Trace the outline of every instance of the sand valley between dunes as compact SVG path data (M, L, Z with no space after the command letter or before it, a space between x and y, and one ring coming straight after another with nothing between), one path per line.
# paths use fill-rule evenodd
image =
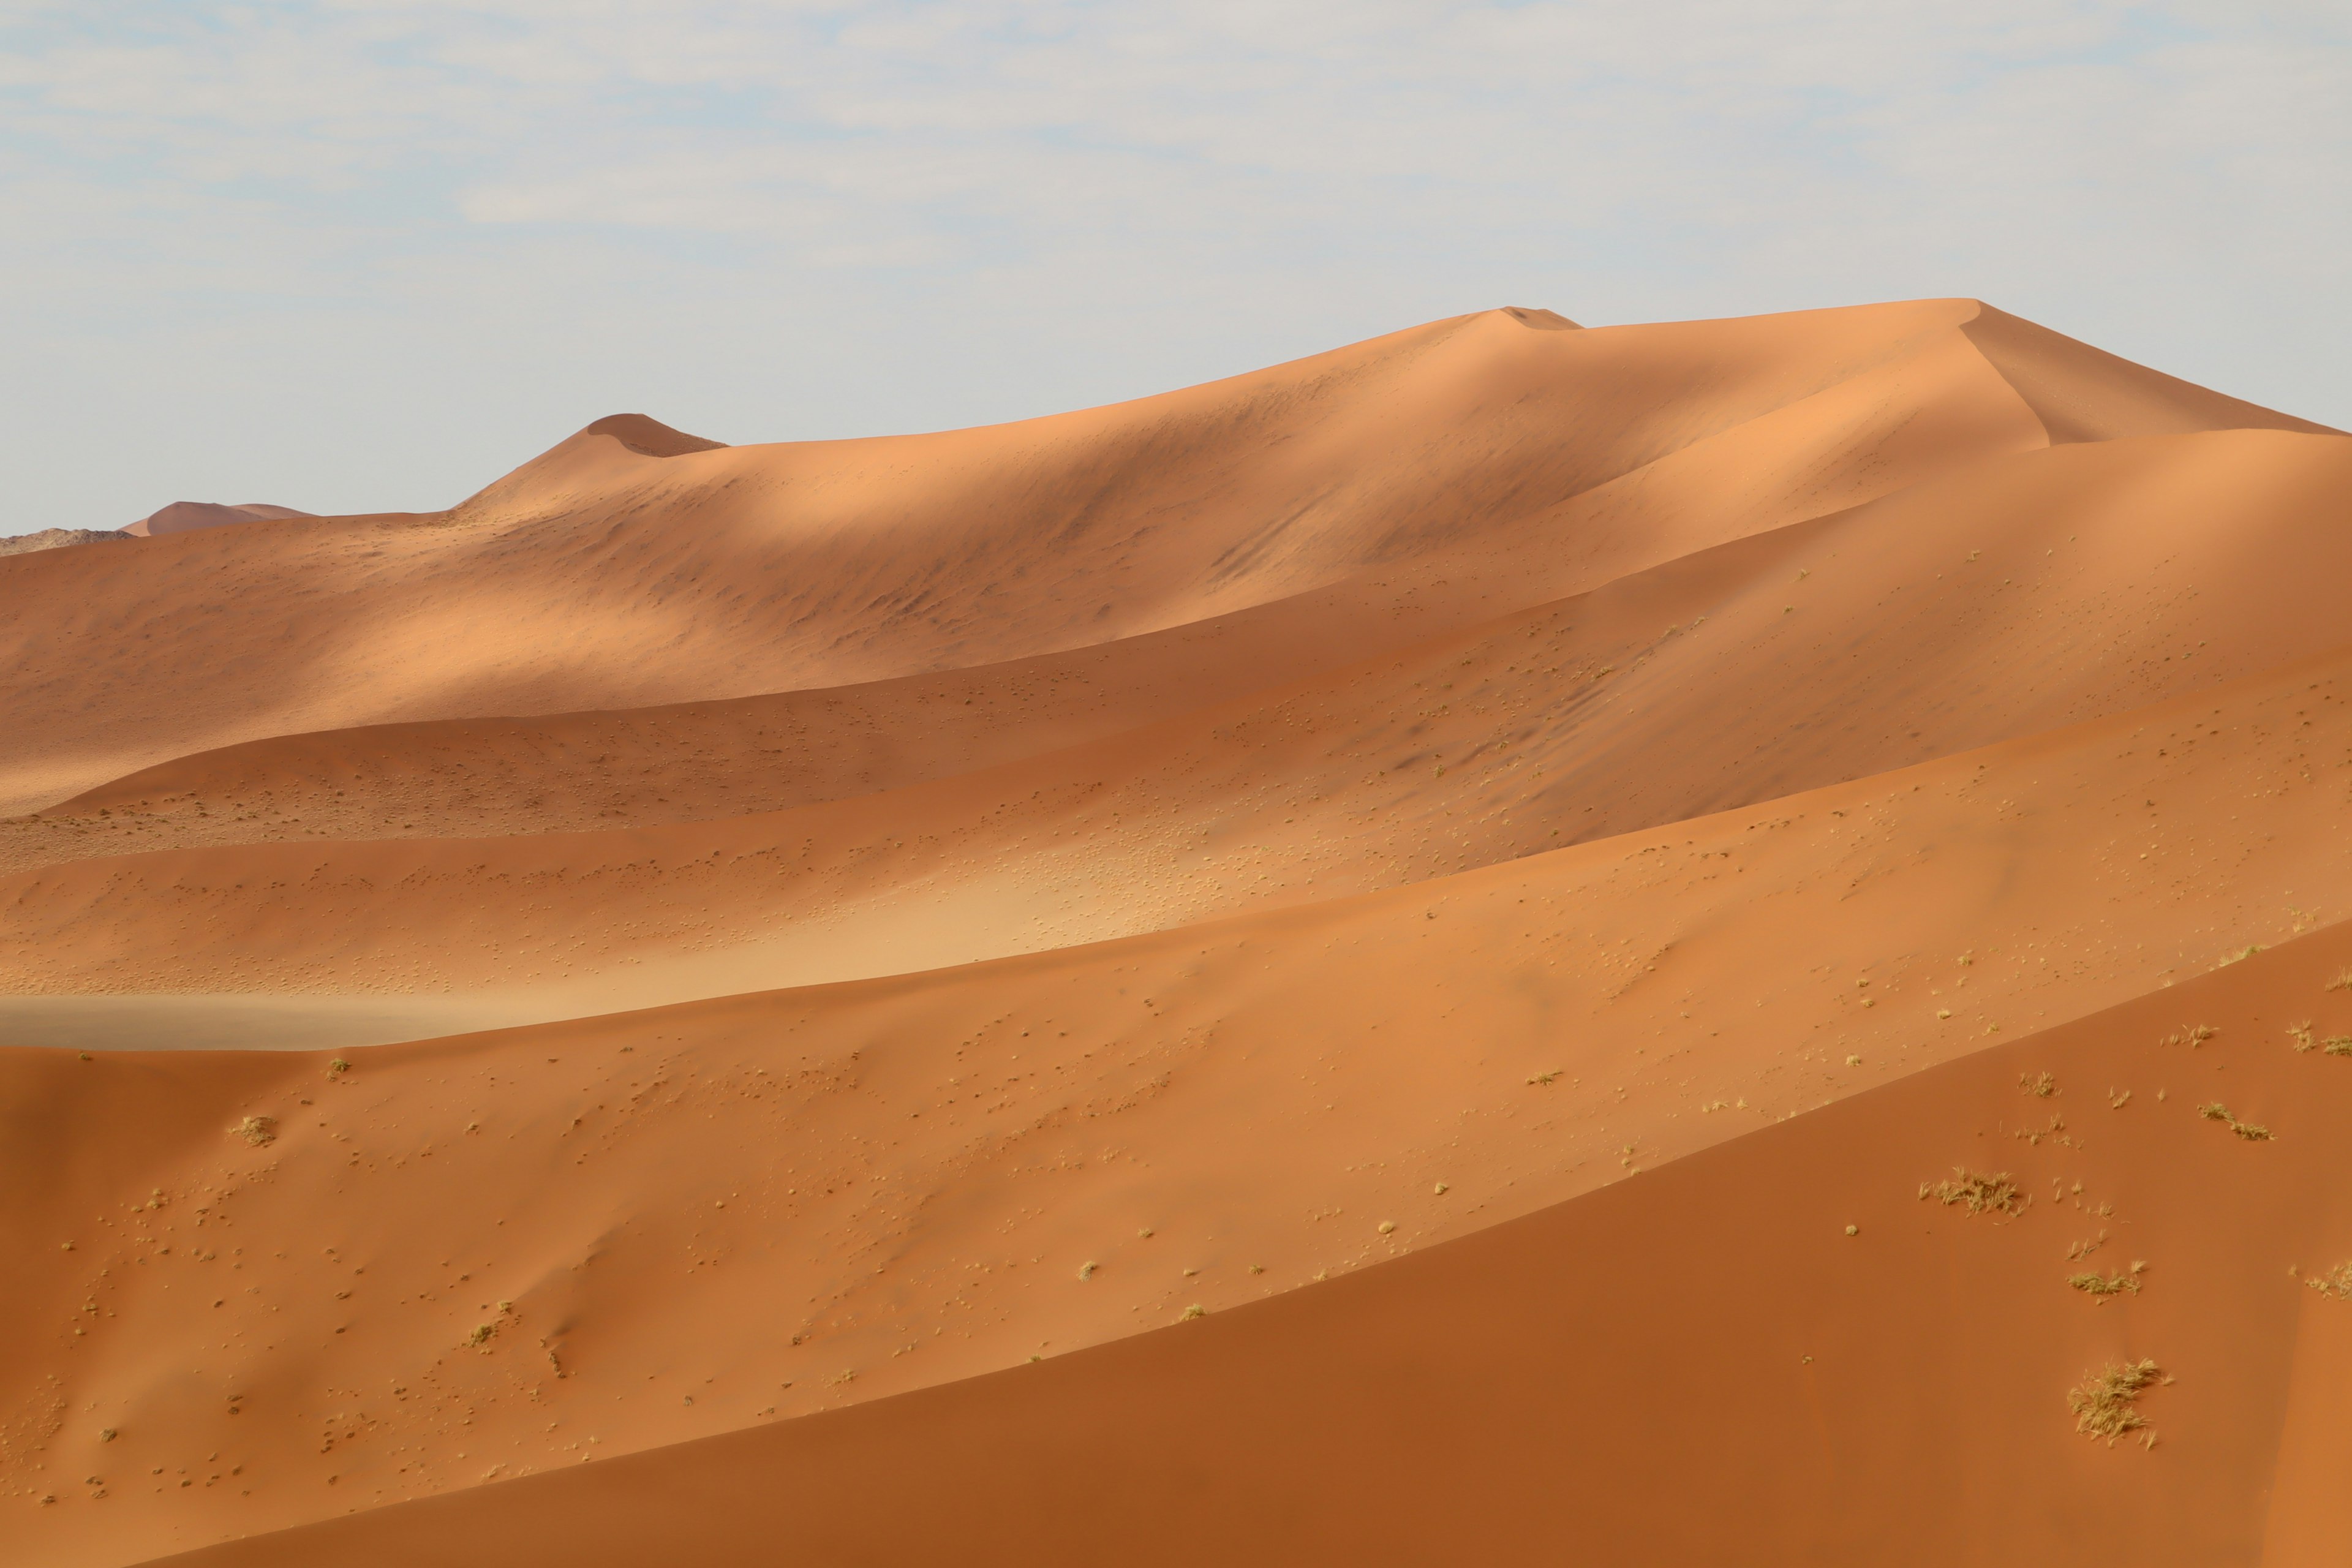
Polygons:
M1489 310L1164 396L980 430L726 447L632 414L601 420L441 513L252 519L0 557L0 1067L10 1285L0 1300L0 1559L66 1568L981 1563L2342 1563L2352 1542L2352 437L2174 380L1969 300L1590 330L1544 310Z

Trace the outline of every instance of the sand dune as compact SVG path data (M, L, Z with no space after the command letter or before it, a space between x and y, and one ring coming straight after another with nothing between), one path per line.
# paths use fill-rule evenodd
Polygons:
M2336 1560L2352 1521L2339 1480L2352 1429L2324 1391L2352 1357L2352 1304L2309 1287L2352 1254L2335 1127L2352 1110L2352 1064L2294 1049L2278 1019L2316 1014L2352 1028L2352 1003L2327 983L2352 960L2352 939L2334 931L2208 978L1917 1076L1564 1205L1344 1279L1088 1351L904 1397L376 1511L171 1559L193 1564L768 1563L783 1548L816 1562L1534 1561L1567 1550L1610 1562L2316 1563ZM2143 1426L2111 1447L2076 1433L2066 1396L2106 1368L2147 1361L2162 1375L2132 1404ZM2011 1179L2019 1212L1971 1213L1920 1194L1958 1170ZM2270 1139L2252 1142L2197 1109L2221 1101ZM2069 1278L2134 1280L2108 1300L2069 1286ZM2217 1031L2201 1047L2167 1042L2191 1018Z
M1504 311L1459 318L1204 388L995 429L646 456L609 434L576 436L446 514L196 533L104 570L87 552L52 552L9 565L9 591L29 607L5 634L30 744L0 774L0 804L32 810L167 758L273 735L383 722L644 706L862 682L1091 646L1360 580L1379 581L1392 620L1426 632L1586 589L1680 553L1860 502L1960 462L2047 443L2040 421L1959 329L1979 311L1974 301L1937 301L1739 321L1577 331L1536 331ZM220 603L200 668L151 628L192 594ZM102 672L74 653L101 644L118 650Z
M307 517L314 514L268 503L225 504L177 500L124 527L120 532L132 537L153 537L254 521Z
M634 414L601 419L446 511L163 531L134 551L52 551L0 561L14 744L0 758L2 1210L0 1522L42 1563L713 1561L1257 1560L1730 1562L2332 1562L2351 1432L2327 1414L2352 1310L2304 1281L2352 1258L2327 1127L2351 1086L2352 645L2338 629L2352 438L2175 381L1972 301L1938 300L1728 321L1591 329L1525 307L1460 317L1202 388L998 428L845 442L726 447ZM2175 1378L2142 1393L2155 1448L2077 1434L2066 1390L2143 1354ZM1975 1217L1916 1195L1956 1165L2011 1173L2024 1212Z

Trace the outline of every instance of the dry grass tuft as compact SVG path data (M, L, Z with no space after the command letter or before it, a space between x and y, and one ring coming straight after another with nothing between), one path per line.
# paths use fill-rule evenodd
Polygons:
M338 1077L348 1072L352 1064L346 1059L339 1057L331 1059L327 1065L326 1070L330 1077Z
M1191 1321L1206 1316L1206 1309L1201 1304L1195 1303L1187 1307L1182 1313L1182 1321Z
M1553 1069L1539 1073L1528 1079L1527 1083L1530 1086L1550 1086L1561 1074L1561 1069Z
M2352 969L2347 969L2341 972L2325 986L2328 990L2342 990L2352 991Z
M1955 1179L1920 1185L1918 1196L1923 1201L1931 1197L1947 1206L1964 1205L1971 1214L1997 1213L2013 1215L2021 1214L2030 1199L2017 1188L2011 1173L1979 1174L1956 1166Z
M2352 1300L2352 1261L2347 1261L2324 1273L2308 1278L2305 1282L2327 1299L2338 1300Z
M2251 1142L2271 1141L2272 1135L2266 1126L2241 1121L2221 1102L2216 1101L2199 1106L2199 1114L2205 1119L2222 1122L2239 1138Z
M2068 1405L2075 1413L2077 1430L2086 1436L2105 1439L2110 1447L2121 1436L2134 1431L2147 1430L2147 1446L2153 1447L2154 1434L2148 1420L2137 1409L2137 1399L2147 1387L2170 1381L2153 1360L2114 1365L2068 1393Z
M2184 1045L2192 1048L2199 1047L2220 1033L2216 1026L2202 1024L2185 1027L2166 1037L2163 1044L2179 1046Z
M2052 1074L2045 1071L2035 1074L2021 1074L2020 1087L2026 1093L2040 1098L2049 1098L2056 1092L2056 1083Z
M2314 1035L2312 1022L2306 1020L2300 1023L2289 1025L2286 1031L2290 1036L2293 1048L2299 1053L2306 1053L2315 1049L2317 1043Z
M229 1131L250 1145L259 1147L270 1143L277 1136L277 1121L274 1117L248 1115Z
M2340 1057L2352 1057L2352 1036L2328 1037L2321 1042L2324 1054Z
M2076 1273L2068 1277L2067 1283L2074 1289L2097 1298L2126 1294L2137 1295L2144 1286L2141 1278L2148 1266L2143 1261L2135 1261L2126 1271L2105 1275L2095 1272Z

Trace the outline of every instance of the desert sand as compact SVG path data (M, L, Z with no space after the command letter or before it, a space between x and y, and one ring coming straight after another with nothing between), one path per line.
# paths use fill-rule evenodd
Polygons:
M1533 309L1482 311L1170 395L992 428L851 441L725 447L632 414L600 420L443 513L266 518L0 560L11 732L0 773L0 1039L13 1289L0 1300L0 1531L44 1564L237 1563L1581 1559L1669 1563L2340 1562L2352 1313L2352 1169L2330 1135L2352 1102L2352 644L2339 631L2352 437L2181 383L1968 300L1596 329Z

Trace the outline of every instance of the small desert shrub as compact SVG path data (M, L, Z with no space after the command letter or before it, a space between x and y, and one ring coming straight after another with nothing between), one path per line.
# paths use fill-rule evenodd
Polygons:
M2069 1275L2067 1282L2072 1288L2095 1297L2105 1297L2126 1293L2136 1295L2142 1289L2141 1276L2147 1267L2146 1263L2135 1261L2127 1271L2106 1275L2092 1271Z
M2352 1036L2340 1036L2325 1038L2321 1044L2325 1054L2340 1057L2352 1057Z
M2338 1300L2352 1300L2352 1260L2339 1264L2326 1272L2306 1279L2305 1283L2326 1298Z
M352 1067L349 1061L339 1057L331 1059L327 1066L327 1072L330 1077L338 1077L348 1072Z
M1971 1215L1990 1212L2015 1215L2021 1212L2029 1199L2017 1188L2011 1173L1978 1174L1956 1166L1954 1179L1922 1184L1917 1194L1922 1201L1931 1197L1947 1206L1964 1205Z
M2047 1071L2035 1074L2021 1074L2020 1087L2026 1093L2040 1098L2047 1098L2057 1092L2054 1078Z
M2311 1022L2307 1020L2304 1022L2288 1026L2286 1032L2290 1035L2293 1048L2300 1053L2307 1053L2315 1048L2316 1045Z
M2152 1359L2113 1366L2068 1393L2068 1406L2075 1413L2077 1431L2095 1438L2104 1438L2111 1447L2117 1438L2133 1431L2150 1428L2149 1421L2137 1409L2137 1399L2148 1387L2168 1380ZM2147 1440L2152 1447L2153 1431Z
M1187 1306L1182 1314L1183 1321L1190 1321L1201 1318L1206 1315L1206 1310L1202 1305L1197 1303Z
M498 1332L498 1326L494 1321L477 1325L466 1342L468 1348L484 1349Z
M257 1147L265 1145L274 1141L277 1134L277 1120L268 1116L247 1115L230 1131L249 1144Z
M2199 1106L2199 1114L2205 1119L2222 1122L2239 1138L2251 1142L2269 1141L2273 1135L2265 1126L2240 1121L2221 1102L2216 1101Z

